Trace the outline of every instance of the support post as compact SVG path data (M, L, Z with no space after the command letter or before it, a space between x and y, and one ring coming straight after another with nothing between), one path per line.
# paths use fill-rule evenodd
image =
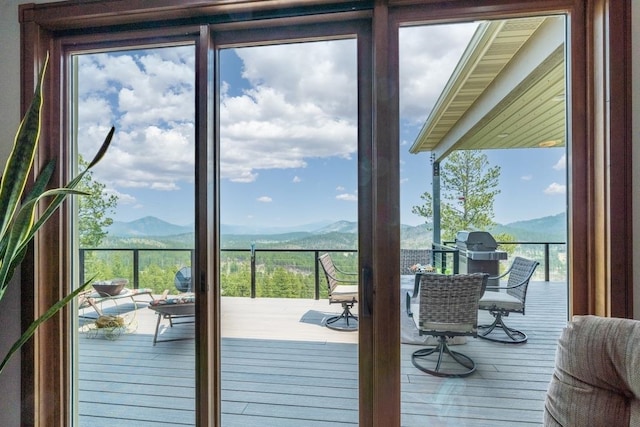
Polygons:
M433 223L433 242L439 244L441 243L441 227L440 196L440 161L435 161L432 156L432 181Z

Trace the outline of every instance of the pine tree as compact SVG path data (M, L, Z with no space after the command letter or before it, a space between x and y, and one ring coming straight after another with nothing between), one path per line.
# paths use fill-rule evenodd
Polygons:
M487 230L495 225L493 208L495 196L501 192L498 188L499 178L501 170L499 166L490 166L487 156L480 151L468 150L460 150L452 153L441 165L441 235L442 241L453 241L457 232L461 230ZM428 191L420 195L425 204L413 207L411 212L425 217L430 220L433 216L432 196Z
M105 184L94 180L92 170L83 177L76 189L89 193L89 195L76 198L78 205L78 222L80 247L85 248L93 248L98 247L107 234L106 228L113 223L112 218L106 216L117 207L118 197L113 194L104 193ZM83 169L87 166L87 162L80 158L79 163Z

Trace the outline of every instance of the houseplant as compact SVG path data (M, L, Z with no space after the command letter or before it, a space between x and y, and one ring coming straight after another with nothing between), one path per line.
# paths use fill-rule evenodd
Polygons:
M70 194L88 194L74 189L86 173L101 160L110 145L115 129L111 129L101 147L89 165L65 186L60 188L46 189L55 168L55 160L51 160L42 168L28 193L27 186L32 169L41 131L41 113L43 104L42 89L48 61L48 54L40 73L32 101L18 128L11 153L6 163L0 182L0 302L16 269L23 260L29 245L36 233ZM11 357L16 352L32 337L39 325L54 315L86 287L94 279L90 279L54 305L32 323L10 349L0 364L0 374ZM44 203L44 210L37 216L37 208L40 203Z

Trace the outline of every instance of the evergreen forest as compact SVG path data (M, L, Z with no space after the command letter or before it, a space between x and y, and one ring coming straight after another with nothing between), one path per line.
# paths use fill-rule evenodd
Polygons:
M317 289L319 299L327 296L326 281L316 260L323 252L330 252L337 267L343 271L358 272L357 245L357 233L349 232L329 231L320 233L296 232L275 235L223 234L221 238L220 268L219 275L222 295L249 297L253 292L256 297L315 298ZM193 232L172 235L154 236L106 236L98 247L81 249L82 281L90 279L98 281L120 278L129 279L130 287L149 288L157 295L167 290L172 294L180 293L174 283L175 274L182 268L192 266L194 239ZM526 234L526 224L518 224L523 229L508 229L519 241L560 242L548 245L550 280L566 281L566 246L561 235ZM544 280L544 244L504 244L498 248L509 253L509 257L519 255L538 260L541 264L533 280ZM401 233L402 248L431 248L431 243L425 226L403 227ZM544 226L536 219L535 230L545 230ZM549 217L554 225L558 217ZM503 262L501 267L506 268L508 262Z

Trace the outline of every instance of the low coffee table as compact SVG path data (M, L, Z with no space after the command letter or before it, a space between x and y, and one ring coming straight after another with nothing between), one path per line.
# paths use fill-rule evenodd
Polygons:
M160 324L162 319L168 319L171 327L175 324L195 323L195 296L191 294L177 296L171 297L165 299L155 300L150 303L148 307L156 312L158 316L154 335L153 344L155 346L157 342L162 342L182 340L192 338L177 338L158 340L157 338ZM185 318L192 318L192 320L174 322L175 319L183 319Z

